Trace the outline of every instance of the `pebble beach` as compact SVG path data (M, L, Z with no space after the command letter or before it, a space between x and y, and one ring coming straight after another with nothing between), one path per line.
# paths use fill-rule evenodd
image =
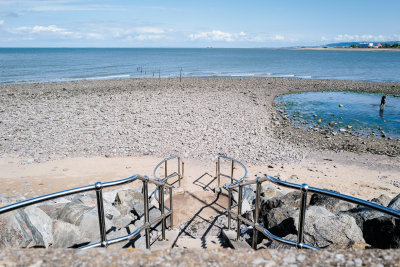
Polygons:
M309 91L337 90L400 94L400 83L355 82L351 81L272 78L268 79L248 78L175 78L155 79L130 79L0 86L0 148L5 170L12 169L7 163L12 162L18 167L72 158L156 157L161 158L179 154L183 159L212 163L220 152L240 160L248 166L254 166L254 174L266 170L273 174L291 177L294 173L285 172L284 166L289 165L294 170L308 159L306 170L311 168L322 172L324 163L331 163L332 170L323 174L327 177L336 177L334 166L340 162L350 164L348 171L355 171L370 168L378 173L388 171L384 183L390 186L385 192L395 195L398 188L400 141L396 139L376 138L293 128L287 121L283 120L273 103L276 96L286 93ZM3 181L15 179L7 176L3 174ZM328 152L331 162L323 161ZM324 180L318 180L319 185L324 185ZM30 177L26 174L17 177Z

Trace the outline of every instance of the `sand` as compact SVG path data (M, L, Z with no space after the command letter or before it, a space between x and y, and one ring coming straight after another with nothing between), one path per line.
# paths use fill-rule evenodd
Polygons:
M193 195L200 194L205 200L211 190L215 173L215 160L218 152L223 152L240 160L249 168L248 178L266 173L294 183L307 183L313 186L334 190L365 199L371 199L382 194L394 196L400 193L400 157L391 151L396 151L400 141L380 138L368 139L368 145L379 148L374 151L360 144L364 139L341 136L333 137L329 144L312 145L317 135L325 140L322 134L296 129L289 129L297 138L283 137L290 127L273 125L273 117L277 114L272 105L274 97L283 93L297 91L342 90L400 93L400 83L376 83L340 81L277 79L194 79L177 79L142 79L6 86L0 87L1 102L0 115L0 197L13 201L98 182L125 178L135 173L152 176L153 169L162 158L174 154L180 155L185 162L185 175L182 188ZM356 149L348 151L343 147L332 145L351 142ZM210 187L203 186L211 182ZM241 175L238 169L236 175Z

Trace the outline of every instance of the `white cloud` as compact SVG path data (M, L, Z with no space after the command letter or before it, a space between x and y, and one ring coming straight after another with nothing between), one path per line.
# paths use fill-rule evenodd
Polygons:
M137 33L145 33L156 34L160 34L164 33L164 30L159 28L154 27L150 27L147 26L143 27L138 27L135 29Z
M69 31L63 28L61 28L55 25L44 26L40 25L36 25L32 27L25 27L27 26L8 29L8 32L15 34L24 34L37 35L46 34L70 37L73 38L82 38L82 34L78 32L75 32Z
M224 32L219 30L212 30L214 31L207 32L203 32L192 34L189 35L189 38L193 41L198 40L215 41L219 41L232 42L236 40L239 40L247 35L246 34L245 32L235 33Z
M4 20L0 20L0 26L4 24Z
M135 39L140 41L153 40L158 40L164 37L162 35L158 35L150 34L151 35L145 34L140 34L134 37Z

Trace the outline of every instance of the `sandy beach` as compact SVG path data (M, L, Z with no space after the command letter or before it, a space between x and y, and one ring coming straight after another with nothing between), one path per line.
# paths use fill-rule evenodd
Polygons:
M178 79L136 79L0 86L0 183L0 197L12 201L102 181L124 178L136 173L152 176L153 167L163 158L172 155L180 155L185 162L185 174L184 189L194 192L202 189L194 181L201 177L205 183L215 175L215 160L218 153L224 153L241 161L248 167L250 178L267 173L295 183L308 183L314 186L335 190L368 200L383 194L394 196L400 192L400 141L383 138L354 137L340 134L327 138L323 133L293 128L289 125L275 123L279 115L273 106L273 98L283 93L303 91L343 90L400 94L400 83L381 83L323 80L273 79L184 78L181 83Z

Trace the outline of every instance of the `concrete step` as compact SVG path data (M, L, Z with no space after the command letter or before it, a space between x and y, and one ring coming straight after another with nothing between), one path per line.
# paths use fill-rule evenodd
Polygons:
M225 240L235 249L239 249L243 248L247 249L251 249L251 247L246 241L242 240L236 240L237 234L237 232L233 230L228 230L224 229L223 231L222 229L222 235Z
M194 238L187 236L180 236L175 244L174 248L196 249L209 249L224 248L223 243L222 245L222 240L216 236L209 236L202 238Z
M152 244L151 249L152 250L162 250L172 248L179 234L179 230L177 229L172 229L174 230L170 230L166 231L166 240L158 240ZM161 235L159 238L161 239Z

